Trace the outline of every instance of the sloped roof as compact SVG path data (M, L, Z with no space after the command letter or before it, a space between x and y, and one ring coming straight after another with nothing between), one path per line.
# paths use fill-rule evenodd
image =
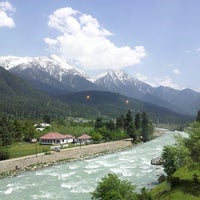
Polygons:
M68 138L74 138L74 136L69 134L66 134L65 137Z
M88 134L84 134L79 137L77 138L80 139L91 139L91 136L87 135Z
M48 133L40 137L40 139L63 139L68 138L67 135L64 135L60 133L56 132L52 132Z

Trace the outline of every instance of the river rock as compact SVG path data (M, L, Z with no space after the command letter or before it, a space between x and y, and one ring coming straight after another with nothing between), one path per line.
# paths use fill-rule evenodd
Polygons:
M151 164L154 165L163 165L163 161L162 157L158 157L154 158L151 160Z

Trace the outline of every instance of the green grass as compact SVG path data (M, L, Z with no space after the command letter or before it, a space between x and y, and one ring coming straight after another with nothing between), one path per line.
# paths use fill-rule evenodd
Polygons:
M9 153L10 157L11 158L15 158L24 156L29 155L33 155L33 154L45 152L50 150L50 146L46 145L41 145L37 143L13 143L11 146L7 147L6 147Z
M180 200L184 199L189 200L200 200L200 169L193 170L189 169L186 167L182 167L173 174L173 177L179 177L181 181L171 188L170 187L170 186L166 181L160 184L151 191L152 200L153 199L158 200L162 199L163 200ZM198 174L199 177L198 178L199 182L195 184L193 180L193 175L194 173Z

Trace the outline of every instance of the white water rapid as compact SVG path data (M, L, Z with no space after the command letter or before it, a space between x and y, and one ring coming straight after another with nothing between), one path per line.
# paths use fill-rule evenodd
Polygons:
M0 199L5 200L37 200L45 199L72 200L88 200L92 198L90 194L96 187L98 182L101 178L109 173L116 173L121 179L130 181L133 184L137 186L138 190L142 187L152 188L157 182L158 176L163 173L163 168L160 166L154 166L150 164L152 158L161 155L163 147L166 145L170 145L174 143L174 136L177 132L172 132L165 130L165 134L147 143L137 145L137 146L124 151L106 155L90 159L80 161L70 162L32 172L25 172L16 177L8 177L0 180Z

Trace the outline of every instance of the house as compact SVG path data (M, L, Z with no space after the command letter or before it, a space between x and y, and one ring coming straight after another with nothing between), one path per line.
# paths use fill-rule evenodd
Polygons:
M55 132L51 132L46 134L42 136L41 136L39 140L40 144L61 144L72 143L73 141L74 136L68 134L66 135L60 134L62 133Z
M34 128L35 127L37 131L43 131L45 128L50 127L50 124L46 123L41 123L37 124L34 124Z
M87 135L88 134L84 134L78 137L77 138L77 142L82 144L91 143L92 139L91 136Z

